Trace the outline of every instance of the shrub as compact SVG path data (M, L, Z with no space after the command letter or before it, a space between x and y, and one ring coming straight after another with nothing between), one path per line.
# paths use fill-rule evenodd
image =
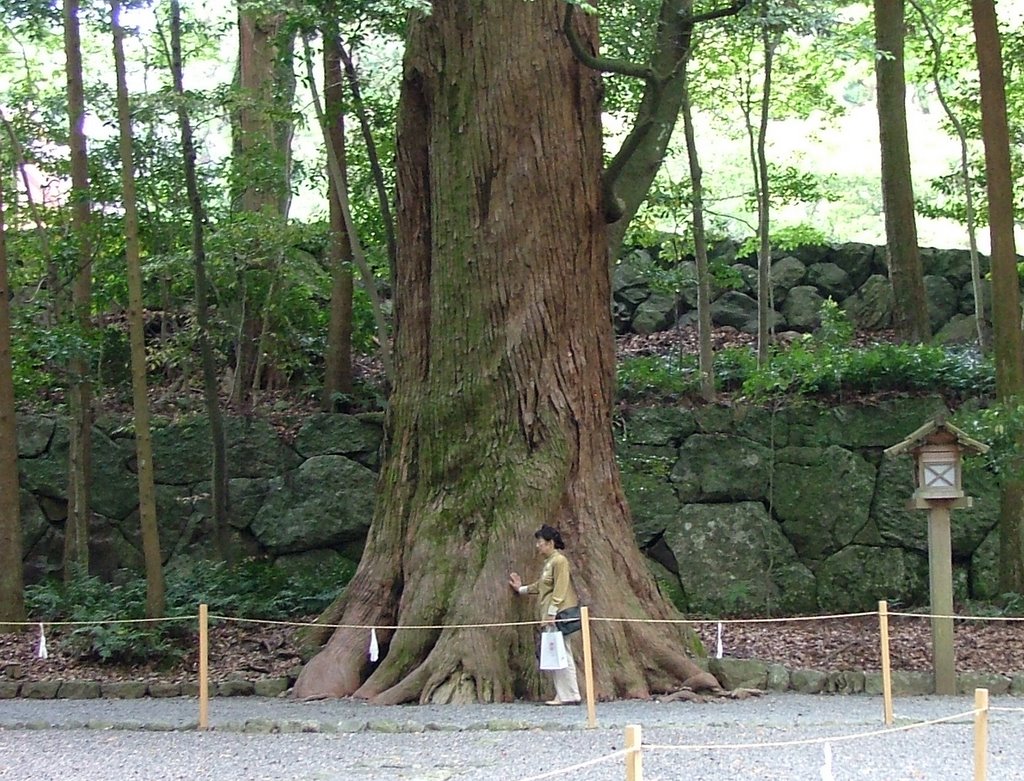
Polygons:
M191 630L191 624L183 622L137 623L114 623L128 619L145 618L146 585L144 579L136 578L122 585L109 584L94 576L78 575L68 583L52 580L26 588L26 607L33 620L48 622L90 622L86 625L73 627L62 641L65 650L79 657L126 664L134 664L155 659L168 662L178 659L189 651L181 641ZM199 603L207 603L211 613L247 618L276 620L301 619L321 611L339 594L354 574L355 565L342 559L334 566L323 566L293 574L268 562L247 560L233 567L217 562L202 561L168 572L166 578L167 617L194 616Z

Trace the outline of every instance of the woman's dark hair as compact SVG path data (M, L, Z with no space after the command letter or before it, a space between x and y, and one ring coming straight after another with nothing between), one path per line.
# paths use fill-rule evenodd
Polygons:
M534 537L540 539L553 542L555 548L560 550L565 549L565 544L559 531L553 527L545 524L535 532Z

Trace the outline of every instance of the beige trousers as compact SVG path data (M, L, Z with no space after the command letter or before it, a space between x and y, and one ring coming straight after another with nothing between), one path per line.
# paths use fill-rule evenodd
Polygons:
M567 667L561 670L549 671L556 690L556 698L563 702L581 701L580 691L578 686L572 639L575 635L565 638L568 662Z

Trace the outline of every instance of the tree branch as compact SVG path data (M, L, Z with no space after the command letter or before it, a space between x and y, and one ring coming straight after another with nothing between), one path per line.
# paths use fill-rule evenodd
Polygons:
M689 24L694 25L705 22L736 15L746 7L751 4L751 0L736 0L728 6L691 17L688 20Z
M661 74L654 68L619 59L598 56L587 50L572 24L575 10L574 2L566 2L563 24L563 30L574 56L586 67L599 72L645 79L648 91L643 103L653 106L658 105L665 87L677 74L680 67L685 67L686 55L679 58L668 73ZM638 120L603 173L602 178L603 203L605 222L611 224L621 219L625 211L625 205L615 192L616 183L628 161L640 147L655 124L652 110L645 118ZM697 23L735 15L750 4L751 0L735 0L728 6L682 20L682 24L690 34Z

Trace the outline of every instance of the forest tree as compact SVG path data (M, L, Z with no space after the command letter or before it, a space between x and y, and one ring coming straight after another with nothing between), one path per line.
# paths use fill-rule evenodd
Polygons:
M635 544L613 451L611 420L614 360L601 172L600 77L576 59L562 29L559 3L440 2L410 21L400 104L398 165L399 237L395 297L395 384L389 405L376 511L358 572L325 620L348 625L431 627L379 631L382 658L374 665L367 657L368 631L341 627L305 668L295 687L296 697L358 696L380 703L490 701L541 696L532 627L462 628L453 625L529 621L530 608L507 590L507 572L531 566L532 532L544 522L562 527L578 582L597 616L671 618L677 613L660 594ZM715 683L684 655L685 632L675 624L597 623L594 634L608 662L594 669L598 696L637 697L690 684ZM593 53L596 35L594 19L576 15L578 36Z

